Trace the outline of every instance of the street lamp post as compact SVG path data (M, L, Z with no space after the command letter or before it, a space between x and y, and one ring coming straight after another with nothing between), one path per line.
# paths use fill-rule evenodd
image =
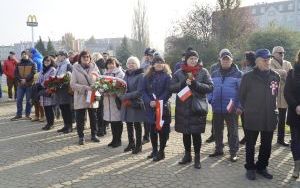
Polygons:
M27 19L27 26L31 27L32 29L32 46L34 49L34 27L37 27L38 25L38 23L35 15L29 15Z

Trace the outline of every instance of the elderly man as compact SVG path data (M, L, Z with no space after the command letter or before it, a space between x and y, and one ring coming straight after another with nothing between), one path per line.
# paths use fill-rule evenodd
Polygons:
M278 87L280 80L279 74L270 69L271 59L271 54L269 50L265 49L260 49L256 51L256 67L251 71L245 74L242 79L240 86L240 101L244 112L245 122L244 126L245 130L246 144L246 162L245 167L247 171L246 176L248 180L256 180L256 172L264 177L271 180L274 177L268 172L267 168L271 152L273 134L278 122L278 112L276 104L276 99L278 92ZM260 148L259 150L258 161L254 164L255 148L258 134L261 134Z
M208 95L208 102L212 105L213 117L213 125L215 140L216 147L214 153L209 155L209 157L215 157L223 155L223 147L224 149L223 139L224 121L226 122L228 133L228 140L230 151L230 159L233 163L237 161L237 153L239 149L238 128L237 116L236 112L239 111L239 100L238 96L239 92L239 86L242 75L242 73L233 62L232 54L228 51L224 51L220 55L220 65L215 68L211 75L214 84L214 88L213 92Z
M286 119L287 105L286 101L284 97L284 88L287 76L287 74L292 68L292 67L291 63L285 60L284 61L284 56L285 52L284 48L280 46L275 46L277 47L274 47L272 52L273 58L271 61L271 69L275 71L280 74L281 80L279 86L279 91L278 95L277 102L279 113L278 133L277 136L277 143L283 146L290 146L284 141L285 133L285 125Z

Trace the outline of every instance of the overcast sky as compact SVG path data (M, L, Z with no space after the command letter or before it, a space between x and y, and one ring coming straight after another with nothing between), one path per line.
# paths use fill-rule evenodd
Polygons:
M137 0L0 0L0 45L10 45L17 42L31 40L31 29L25 25L29 14L36 14L39 25L35 30L35 39L41 36L43 40L48 40L48 36L53 40L59 40L64 33L69 32L73 33L75 38L88 39L93 35L98 38L131 36L132 10L135 5ZM163 45L164 39L168 34L174 23L185 15L192 7L195 2L202 3L208 3L212 6L216 6L216 0L144 0L148 9L148 13L151 45L156 48L163 49ZM243 6L263 2L271 2L277 0L243 0Z

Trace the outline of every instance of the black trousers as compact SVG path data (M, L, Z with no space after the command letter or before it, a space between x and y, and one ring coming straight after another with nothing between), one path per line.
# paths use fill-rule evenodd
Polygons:
M152 151L153 153L157 153L158 151L158 136L159 134L159 139L160 145L159 149L160 151L164 151L167 141L169 137L170 129L170 125L168 124L164 124L161 131L159 131L159 132L155 130L155 124L150 125L150 136L152 147Z
M84 136L84 132L83 134L84 129L85 119L86 110L88 111L89 118L90 122L91 135L93 138L96 134L96 109L91 109L90 107L89 109L80 109L76 110L76 119L77 131L79 138L83 138Z
M245 168L248 170L256 170L254 169L261 170L265 170L268 165L269 160L271 152L272 145L273 131L254 131L245 129L246 143L246 161ZM258 160L255 165L255 162L254 164L255 148L256 142L258 136L260 132L261 136L261 144L259 150Z
M195 154L200 154L201 144L202 140L201 138L201 134L183 134L183 140L185 151L186 152L191 152L191 138L193 139L193 143L194 149Z
M121 142L121 140L123 129L123 123L120 121L116 121L112 122L108 122L111 124L112 137L112 141L113 143L117 143Z
M143 139L145 140L149 140L150 134L150 127L149 123L145 122L143 123L144 127L144 134Z
M278 132L277 137L278 135L278 141L284 141L285 134L285 130L286 116L287 109L285 108L281 108L277 109L279 110L279 117L278 128Z
M70 104L62 104L64 105L59 105L63 119L64 123L64 127L68 128L72 128L72 113Z
M100 104L98 109L97 110L97 131L100 133L104 133L105 135L106 131L106 124L103 119L103 104Z
M54 125L54 113L53 106L44 106L45 115L46 117L47 125L52 126Z
M137 147L141 146L142 138L141 140L142 136L142 127L140 122L126 122L127 126L128 138L129 143L132 143L133 145L135 142ZM135 131L135 138L137 139L134 139L134 129Z
M290 126L291 134L291 149L294 161L296 161L300 160L300 127L292 126Z

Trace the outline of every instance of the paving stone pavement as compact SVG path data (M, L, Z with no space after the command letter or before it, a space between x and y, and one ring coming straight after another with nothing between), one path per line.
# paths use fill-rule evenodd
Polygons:
M228 160L229 156L227 144L225 148L225 156L213 159L208 158L208 154L213 152L214 144L203 143L201 151L201 159L202 167L199 171L193 168L193 163L185 166L180 166L176 163L181 159L183 152L182 136L172 129L169 142L167 144L165 160L155 163L145 158L151 151L151 143L144 145L142 154L134 155L130 153L123 153L123 149L127 144L127 134L124 127L122 147L114 149L106 147L112 137L110 133L106 136L101 138L101 143L92 143L89 141L90 135L88 130L85 131L87 143L83 146L76 145L78 140L76 132L65 135L56 133L56 130L62 126L62 122L58 121L54 129L47 132L40 130L44 123L34 123L24 120L11 123L10 118L15 114L16 108L14 103L2 103L0 106L0 188L21 187L51 187L55 188L64 187L140 187L202 187L219 188L274 187L300 187L300 180L295 181L291 176L292 170L292 156L289 148L280 147L275 144L273 146L269 169L274 176L274 180L266 180L259 176L256 181L249 181L245 178L244 161L244 146L241 147L238 162L232 163ZM203 135L203 141L209 136L210 128L208 124L207 133ZM241 129L239 134L243 135Z

